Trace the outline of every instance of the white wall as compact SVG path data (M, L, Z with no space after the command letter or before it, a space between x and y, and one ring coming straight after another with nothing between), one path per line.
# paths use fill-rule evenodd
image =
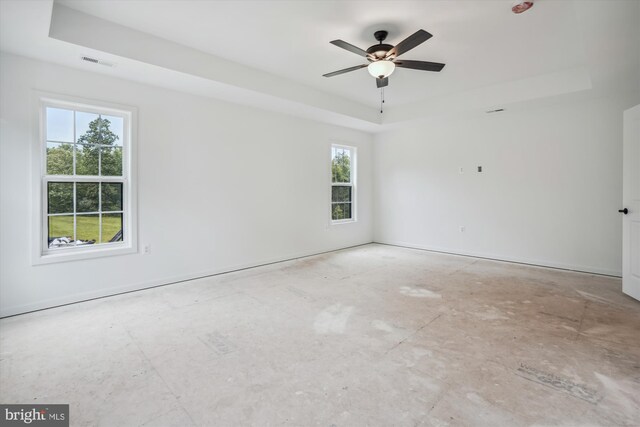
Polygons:
M379 242L617 275L621 273L621 219L622 111L631 104L621 99L602 99L476 117L408 123L374 138L369 134L172 91L2 53L0 65L0 312L3 316L104 295L370 242ZM139 245L151 245L151 253L33 266L30 254L31 211L30 148L37 135L32 102L32 89L135 106L140 110L138 139ZM331 227L328 223L329 177L328 156L331 139L358 147L359 222ZM478 165L484 166L482 174L474 171Z
M593 272L617 275L621 273L621 215L617 213L622 201L622 112L627 105L622 100L604 99L519 111L497 113L456 120L446 120L409 124L398 130L376 135L374 148L375 192L375 213L374 240L378 242ZM475 172L478 165L483 167L483 173Z
M372 242L372 138L369 134L172 91L10 55L0 56L0 181L0 315L4 316L59 304L305 255ZM32 93L33 89L134 106L138 108L138 165L139 245L150 245L151 253L33 266L30 251L31 210L30 147L37 136L33 115ZM356 223L330 226L328 221L330 184L329 151L332 139L358 147L359 217Z

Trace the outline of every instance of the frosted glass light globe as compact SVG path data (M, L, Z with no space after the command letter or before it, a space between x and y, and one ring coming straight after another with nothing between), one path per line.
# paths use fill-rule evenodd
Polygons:
M387 77L392 74L395 68L395 64L388 60L378 60L368 65L368 71L373 77L378 78L383 78Z

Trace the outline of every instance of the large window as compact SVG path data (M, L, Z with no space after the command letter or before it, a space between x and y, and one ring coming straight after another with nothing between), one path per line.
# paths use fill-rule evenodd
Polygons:
M331 220L334 222L343 222L355 220L355 157L356 149L352 147L337 145L332 145L331 158L332 183L331 190Z
M129 229L133 222L131 216L131 189L130 182L131 130L132 112L124 110L45 99L42 103L41 117L42 139L42 175L40 191L42 198L41 255L54 255L93 252L97 249L132 248L133 233Z

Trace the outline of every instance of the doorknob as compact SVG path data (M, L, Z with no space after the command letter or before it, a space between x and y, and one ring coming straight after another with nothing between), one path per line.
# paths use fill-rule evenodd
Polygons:
M621 213L622 213L626 215L627 215L629 211L627 210L629 209L625 208L617 211Z

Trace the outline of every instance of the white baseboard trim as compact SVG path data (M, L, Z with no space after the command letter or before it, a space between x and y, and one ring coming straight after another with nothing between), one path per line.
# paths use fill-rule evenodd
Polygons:
M251 263L241 264L197 273L180 275L167 278L151 280L145 282L69 295L59 298L43 300L28 304L17 306L11 306L0 309L0 318L9 317L52 308L118 295L126 293L159 287L186 281L204 278L278 263L349 249L373 243L374 242L365 242L350 246L318 251L309 251L281 257L275 257Z
M460 256L464 256L491 260L495 261L515 263L540 267L558 269L584 273L608 276L619 278L623 275L621 270L612 270L589 266L561 263L545 260L540 260L518 257L513 257L501 255L469 251L461 251L452 249L400 241L386 240L379 240L372 243L429 251Z
M116 287L69 295L64 297L39 301L30 304L1 308L0 313L0 318L8 317L106 297L168 285L185 281L199 279L282 262L349 249L373 243L434 252L514 263L586 273L617 277L621 277L621 271L598 268L594 267L553 262L544 260L536 260L532 259L466 251L459 251L446 248L417 244L408 242L387 240L366 242L350 246L320 251L310 251L286 256L267 259L252 263L241 264L197 273L173 276L173 277Z

